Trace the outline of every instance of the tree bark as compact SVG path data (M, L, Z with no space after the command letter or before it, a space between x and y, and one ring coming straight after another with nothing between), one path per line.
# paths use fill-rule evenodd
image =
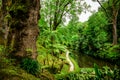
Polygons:
M114 6L112 7L113 11L113 16L112 20L113 26L113 45L117 45L117 21L118 11Z
M116 45L117 43L117 28L116 19L114 17L113 22L113 45Z
M38 19L40 18L39 15L40 4L40 0L2 0L2 9L1 22L3 25L1 26L5 29L4 36L7 49L9 48L9 53L13 54L14 56L21 57L29 57L33 59L36 59L37 55L36 40L39 33L39 29L37 23L38 25Z

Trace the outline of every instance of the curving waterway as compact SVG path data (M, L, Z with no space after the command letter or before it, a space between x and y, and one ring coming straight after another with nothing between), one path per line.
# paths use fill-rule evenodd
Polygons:
M66 58L69 63L70 67L69 69L70 73L72 71L74 71L74 65L71 60L70 61L69 54L70 53L67 49L66 51Z

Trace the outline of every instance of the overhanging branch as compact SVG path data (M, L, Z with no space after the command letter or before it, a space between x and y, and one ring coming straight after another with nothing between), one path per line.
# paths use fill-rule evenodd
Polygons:
M109 17L106 10L102 5L99 0L97 0L97 1L106 14L107 17L109 18Z

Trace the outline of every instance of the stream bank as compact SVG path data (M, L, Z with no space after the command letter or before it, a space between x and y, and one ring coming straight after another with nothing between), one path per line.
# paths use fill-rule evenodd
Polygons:
M81 54L80 52L78 59L78 63L80 68L89 68L87 67L92 68L94 67L94 63L95 63L101 68L104 66L109 66L110 68L114 68L115 64L112 63L104 60L93 57L85 54Z

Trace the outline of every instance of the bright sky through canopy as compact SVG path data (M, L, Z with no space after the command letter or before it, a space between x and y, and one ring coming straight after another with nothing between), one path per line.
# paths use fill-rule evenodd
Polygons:
M87 13L82 12L79 18L79 21L82 22L87 21L90 15L91 16L93 14L87 11L85 12ZM93 11L97 11L99 6L101 6L96 2L91 1L93 0L85 0L87 4L89 4L91 7L92 12Z

